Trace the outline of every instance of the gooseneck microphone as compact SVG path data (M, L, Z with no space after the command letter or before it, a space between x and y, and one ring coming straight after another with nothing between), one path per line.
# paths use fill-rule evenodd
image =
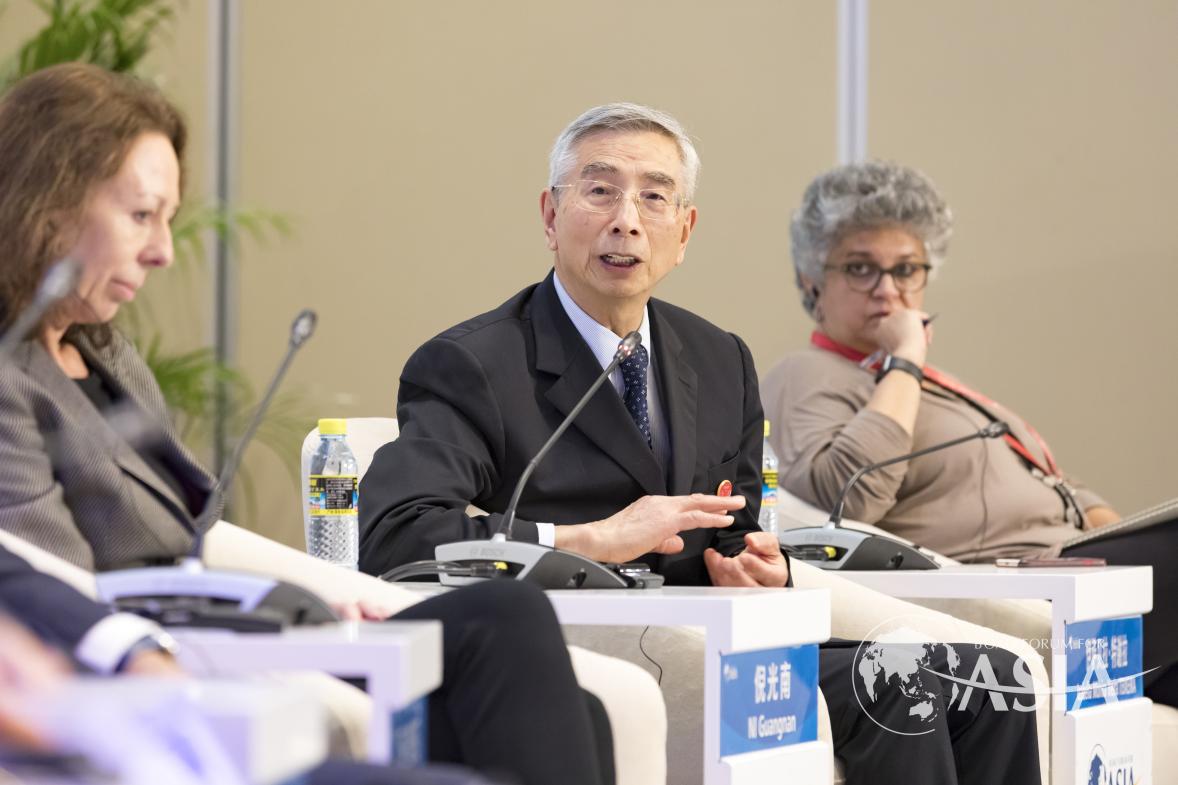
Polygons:
M841 527L846 498L862 477L881 468L940 451L972 440L1001 438L1010 432L1008 424L1002 421L994 421L975 432L899 456L862 467L851 476L842 488L829 519L823 526L789 529L779 533L779 542L792 558L797 558L825 569L838 570L934 569L940 565L916 548L893 538Z
M610 362L528 464L522 472L496 533L488 540L469 540L443 544L435 548L435 561L415 562L399 566L381 576L385 580L393 581L415 576L438 574L443 585L460 585L490 578L512 578L534 583L545 589L592 588L653 588L663 585L662 576L650 572L645 564L621 565L604 565L574 553L532 543L518 542L511 538L518 503L529 478L553 445L567 429L613 371L641 345L641 335L635 330L623 338Z
M632 331L623 338L610 362L528 464L518 480L508 506L498 530L492 539L501 542L511 539L516 510L523 490L532 473L558 439L572 423L595 393L618 366L635 352L641 344L642 337L638 331Z
M291 325L287 349L279 366L273 375L262 398L229 459L225 464L201 512L195 519L195 537L188 558L201 561L204 534L212 524L237 475L244 452L259 428L277 390L285 376L297 352L314 333L317 322L317 315L312 309L304 309L298 313Z
M301 587L261 574L206 570L202 561L205 532L214 524L221 505L237 473L245 449L260 425L278 387L298 350L313 334L317 319L313 310L302 310L292 323L287 350L249 424L211 491L204 507L195 520L193 545L187 557L176 567L153 567L106 572L96 575L99 595L121 609L151 618L166 626L222 627L244 632L277 630L290 625L322 623L339 620L333 610L317 596Z
M80 274L80 263L70 258L65 258L53 264L46 272L36 290L31 303L23 309L0 339L0 366L6 363L18 344L36 327L49 308L72 293Z
M863 476L882 468L946 449L976 439L1000 438L1010 432L1008 424L1003 421L994 421L976 432L890 459L862 467L850 477L841 490L826 527L836 527L840 525L847 495Z

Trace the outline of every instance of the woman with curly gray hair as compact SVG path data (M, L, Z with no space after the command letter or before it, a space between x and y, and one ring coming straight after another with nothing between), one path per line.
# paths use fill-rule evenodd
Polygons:
M831 510L843 486L859 468L975 432L996 420L1010 425L1005 439L978 440L866 474L846 498L844 516L872 524L962 561L990 561L997 557L1077 555L1103 557L1111 564L1155 564L1155 610L1145 618L1145 669L1158 668L1146 678L1146 694L1160 702L1178 706L1178 572L1161 563L1178 545L1178 521L1070 545L1082 532L1116 522L1120 517L1096 494L1060 471L1044 439L1017 414L927 363L931 333L923 299L926 286L943 262L952 228L952 212L931 181L917 170L891 163L873 162L837 167L811 182L791 222L791 251L803 305L816 322L809 350L788 356L765 376L760 387L766 415L775 425L770 440L780 459L779 487L820 508Z

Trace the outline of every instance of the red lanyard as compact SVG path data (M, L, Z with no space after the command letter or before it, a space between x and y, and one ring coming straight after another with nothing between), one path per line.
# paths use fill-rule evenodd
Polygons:
M989 412L989 408L994 406L995 402L982 394L971 389L953 377L930 366L925 366L922 370L926 379L960 398L976 408L993 420L994 416ZM1030 424L1023 420L1023 425L1038 445L1046 459L1047 467L1042 466L1026 446L1010 432L1004 438L1008 445L1029 464L1044 474L1056 477L1062 476L1046 442ZM816 329L811 336L811 343L816 347L839 355L854 362L860 362L869 355L839 343ZM873 370L878 370L880 362L876 362L871 366Z

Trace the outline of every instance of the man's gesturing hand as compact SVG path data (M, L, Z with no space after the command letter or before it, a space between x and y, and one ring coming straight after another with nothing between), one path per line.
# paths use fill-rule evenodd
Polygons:
M332 603L331 607L343 621L383 621L389 618L392 614L388 609L378 604L363 600L354 600L350 601Z
M711 547L704 552L705 563L714 586L784 587L789 577L788 567L775 535L768 532L752 532L745 535L746 550L733 557L725 557Z
M677 553L685 547L679 532L700 528L724 528L734 523L734 517L728 513L745 507L745 499L739 496L723 497L696 493L689 496L644 496L607 519L581 525L556 527L556 547L602 562L627 562L649 552L665 554Z

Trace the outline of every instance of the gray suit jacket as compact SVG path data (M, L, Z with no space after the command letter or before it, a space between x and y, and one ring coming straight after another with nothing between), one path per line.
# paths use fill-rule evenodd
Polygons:
M193 522L212 486L212 479L182 444L170 424L162 394L149 369L126 338L116 335L112 346L98 351L81 341L77 344L90 368L103 370L125 399L127 413L112 424L97 409L74 381L68 378L36 340L22 343L8 368L0 369L0 527L81 567L102 570L169 561L189 551L193 536ZM143 459L135 447L150 439L186 491L182 500Z

